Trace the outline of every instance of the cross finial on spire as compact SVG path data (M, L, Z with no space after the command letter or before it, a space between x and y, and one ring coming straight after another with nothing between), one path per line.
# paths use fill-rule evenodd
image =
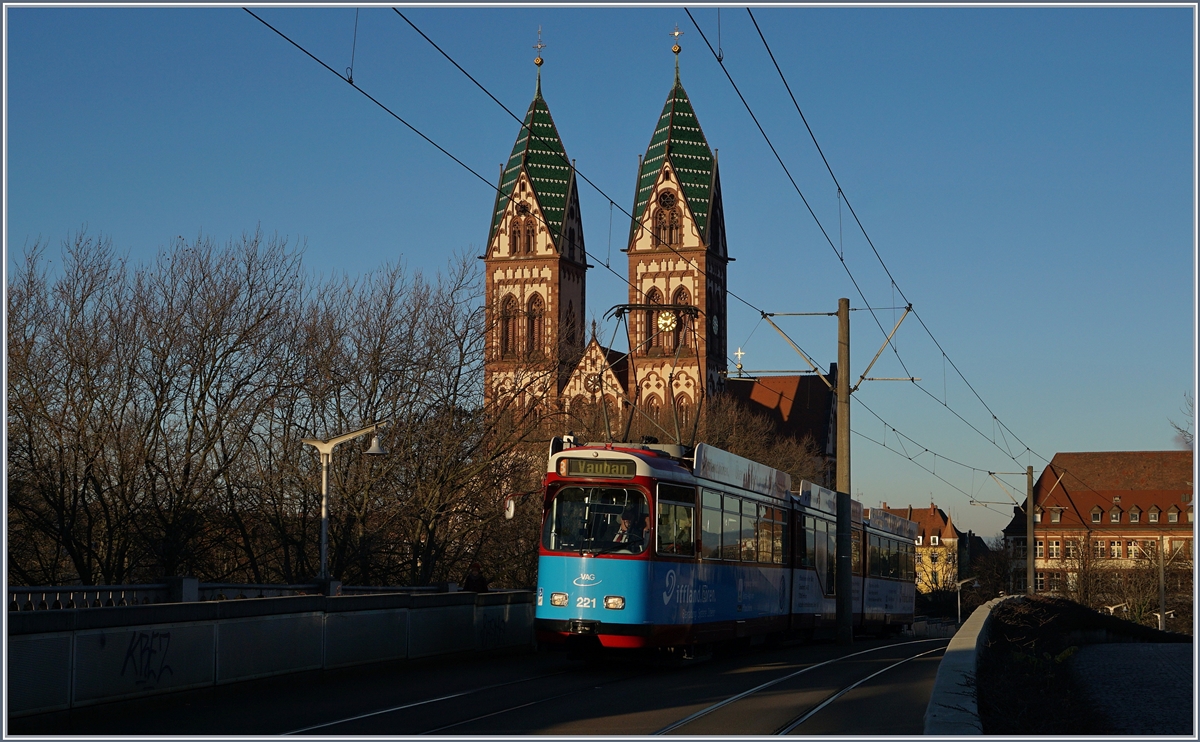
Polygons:
M685 34L685 32L679 30L677 23L673 32L669 33L676 40L672 47L672 50L675 55L675 62L676 82L678 85L679 79L679 54L682 48L679 43L679 37Z
M543 62L541 55L541 50L547 46L543 42L541 37L542 35L542 29L539 24L538 33L538 41L533 47L537 52L537 56L534 61L535 65L540 67Z

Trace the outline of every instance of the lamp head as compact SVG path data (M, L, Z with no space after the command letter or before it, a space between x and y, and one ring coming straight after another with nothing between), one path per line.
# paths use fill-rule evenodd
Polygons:
M372 442L370 447L366 452L367 455L379 456L387 454L387 451L382 448L379 443L378 436L376 435L372 437Z

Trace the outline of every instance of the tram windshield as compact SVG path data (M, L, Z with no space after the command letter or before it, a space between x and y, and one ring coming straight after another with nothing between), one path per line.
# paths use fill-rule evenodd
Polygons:
M543 545L547 550L624 554L638 554L644 551L649 540L650 520L645 495L638 490L608 487L566 487L558 491L550 505L543 531Z

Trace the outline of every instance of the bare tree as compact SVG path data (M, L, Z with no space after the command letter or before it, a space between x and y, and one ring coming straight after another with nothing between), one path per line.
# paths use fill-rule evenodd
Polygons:
M1176 432L1176 439L1186 448L1194 448L1195 417L1194 402L1194 398L1190 392L1185 392L1185 403L1181 411L1184 416L1184 422L1182 425L1170 419L1169 423Z

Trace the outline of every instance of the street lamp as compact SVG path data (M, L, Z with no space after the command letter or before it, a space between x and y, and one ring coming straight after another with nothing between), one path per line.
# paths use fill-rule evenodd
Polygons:
M957 613L958 618L957 622L960 627L962 623L961 616L961 589L964 584L968 582L975 581L972 587L976 588L980 587L976 577L970 577L956 582L956 591Z
M328 568L328 470L333 450L340 444L373 432L379 427L390 422L390 419L385 419L369 426L325 441L317 439L302 439L303 444L314 446L320 454L322 468L321 503L320 560L320 570L319 579L325 580L329 579ZM372 440L372 444L366 455L383 455L387 453L380 447L377 434Z

